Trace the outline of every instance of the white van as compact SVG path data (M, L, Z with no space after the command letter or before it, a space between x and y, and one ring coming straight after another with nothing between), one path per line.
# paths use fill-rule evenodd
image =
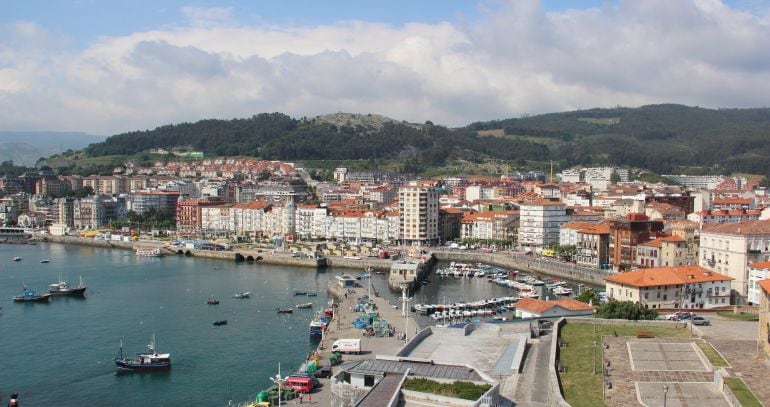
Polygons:
M340 339L335 341L332 345L332 352L347 353L352 353L359 354L361 351L361 339Z

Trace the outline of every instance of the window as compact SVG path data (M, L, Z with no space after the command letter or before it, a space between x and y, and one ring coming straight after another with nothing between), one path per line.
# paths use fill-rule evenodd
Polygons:
M374 382L374 375L365 375L364 378L364 386L367 387L373 387L375 383Z
M644 298L647 299L648 299L648 294L646 291L644 294Z
M667 300L667 295L663 295L663 299L664 301Z

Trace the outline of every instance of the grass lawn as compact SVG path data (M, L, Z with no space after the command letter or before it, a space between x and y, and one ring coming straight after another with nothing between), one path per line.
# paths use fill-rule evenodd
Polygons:
M759 319L758 314L748 313L739 313L737 314L731 311L717 311L717 315L728 318L741 320L745 320L754 321Z
M456 381L452 383L442 383L422 378L408 378L404 383L404 389L453 397L469 400L477 400L492 387L489 385L478 385L470 382L460 381Z
M702 350L711 364L715 367L727 367L728 365L727 363L721 356L713 347L712 345L706 342L696 342L698 347Z
M742 379L737 377L728 377L724 379L725 383L736 397L740 403L742 407L761 407L762 405L756 397L746 385Z
M634 336L640 331L650 332L657 337L663 336L690 337L689 329L683 328L677 328L625 325L596 325L597 334L593 334L594 324L576 323L566 323L561 331L561 339L566 342L567 346L560 349L560 361L567 369L565 373L560 374L565 399L572 407L581 407L604 406L605 404L602 398L602 349L600 344L601 336L605 335ZM592 365L594 356L593 343L594 339L599 344L596 357L596 374L592 374L594 369Z

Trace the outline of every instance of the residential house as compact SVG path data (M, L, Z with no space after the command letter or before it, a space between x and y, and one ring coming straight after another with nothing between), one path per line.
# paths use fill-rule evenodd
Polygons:
M538 200L540 201L526 202L520 205L519 245L535 248L542 248L551 247L559 243L560 233L560 229L563 224L567 222L566 205L560 201Z
M770 261L766 261L764 262L752 263L748 265L748 289L747 302L752 305L758 305L761 303L762 291L759 282L761 281L770 279Z
M525 297L516 302L516 317L523 318L540 318L561 317L585 315L592 315L593 311L593 307L586 303L571 298L547 301Z
M593 224L581 229L577 230L577 237L575 257L575 262L579 265L604 269L609 267L609 236L610 230L608 225L604 224Z
M770 221L756 220L742 222L707 225L700 231L699 265L707 269L730 276L734 279L732 288L734 296L733 300L736 305L744 304L747 300L748 290L748 264L762 262L770 260Z
M613 300L638 302L648 308L657 309L711 309L730 305L730 289L732 278L723 274L717 273L696 265L638 269L618 274L605 278L605 289L608 299Z

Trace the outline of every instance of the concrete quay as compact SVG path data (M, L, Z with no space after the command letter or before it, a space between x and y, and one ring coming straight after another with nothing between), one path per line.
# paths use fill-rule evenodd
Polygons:
M396 355L403 347L406 341L399 339L399 334L404 332L405 326L408 333L407 339L411 339L420 328L414 318L403 318L400 305L396 308L385 299L375 295L374 288L370 300L376 305L380 318L385 320L395 328L396 335L389 337L367 337L362 335L363 330L357 329L352 325L353 320L359 315L352 310L358 298L368 294L367 280L361 280L357 286L350 288L341 287L335 282L330 283L328 290L337 305L337 311L328 329L317 350L319 363L323 364L326 358L331 355L331 344L338 339L360 338L362 351L360 355L350 354L343 355L343 361L375 358L376 355ZM322 386L311 393L311 403L323 406L330 406L332 400L330 379L320 379ZM299 400L294 400L285 404L299 404ZM304 398L303 404L308 404L308 399ZM335 367L333 374L338 373ZM377 287L381 289L386 287Z

